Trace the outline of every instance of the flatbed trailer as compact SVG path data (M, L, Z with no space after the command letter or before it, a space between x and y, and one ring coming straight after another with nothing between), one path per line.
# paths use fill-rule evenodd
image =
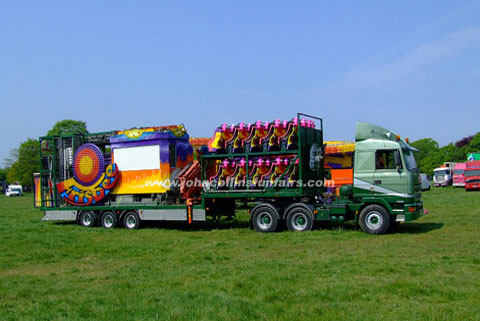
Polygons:
M383 128L357 122L356 147L351 166L355 183L341 186L333 192L324 185L328 175L324 165L325 149L323 138L323 119L299 113L292 121L259 122L246 126L242 123L230 126L223 125L216 129L211 145L198 152L198 160L193 160L189 137L182 125L106 132L88 135L40 137L42 171L35 176L35 206L44 211L44 220L73 220L84 226L90 227L99 224L108 229L121 224L128 229L137 229L142 221L183 221L189 223L224 216L232 217L240 207L249 211L251 227L260 232L274 232L283 220L290 231L307 231L312 229L315 221L327 221L338 224L352 220L367 233L383 234L399 222L414 220L423 215L419 178L411 147L396 134ZM377 166L382 158L384 163L382 168Z

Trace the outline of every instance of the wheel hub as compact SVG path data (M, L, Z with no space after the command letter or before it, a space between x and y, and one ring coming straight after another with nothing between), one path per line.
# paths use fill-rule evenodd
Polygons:
M83 224L86 225L90 225L92 221L92 218L90 214L85 214L83 217Z
M379 213L375 211L368 213L366 217L366 223L367 227L373 230L379 229L383 224L383 218L380 213Z
M110 215L109 215L105 217L104 223L107 228L113 226L113 217Z
M270 213L264 212L258 216L257 222L259 226L263 229L267 229L271 226L272 222L272 218Z
M297 213L293 215L292 220L293 226L295 230L299 230L300 231L305 229L307 224L307 219L303 213Z
M128 228L132 228L134 227L136 223L136 219L134 217L130 215L127 219L127 226Z

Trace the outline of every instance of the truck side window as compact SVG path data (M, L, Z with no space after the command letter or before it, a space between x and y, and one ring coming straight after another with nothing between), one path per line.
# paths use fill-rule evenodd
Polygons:
M356 159L355 163L355 167L357 171L370 171L374 170L375 166L375 155L373 151L356 151L355 154L355 159Z
M396 150L378 150L376 153L376 169L396 169L395 162L395 153L397 153L397 158L400 156Z
M174 144L169 144L169 166L172 167L176 167L176 161L177 157L176 152L176 145Z

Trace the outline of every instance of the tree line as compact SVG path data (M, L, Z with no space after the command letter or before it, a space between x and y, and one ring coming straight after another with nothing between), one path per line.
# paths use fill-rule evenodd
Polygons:
M39 155L41 147L38 139L28 138L26 141L22 142L18 148L11 150L9 156L3 162L4 168L0 168L0 182L5 181L9 184L17 183L27 188L31 188L33 184L33 173L36 173L40 171L40 164ZM84 134L88 133L86 122L68 119L57 122L46 134L46 136L65 135L69 135L77 133Z
M477 134L465 137L455 142L442 147L434 140L430 138L426 138L415 141L409 144L419 150L414 153L418 167L422 173L426 173L428 175L433 175L433 170L441 165L445 162L463 162L467 161L467 155L470 153L475 153L480 152L480 131Z

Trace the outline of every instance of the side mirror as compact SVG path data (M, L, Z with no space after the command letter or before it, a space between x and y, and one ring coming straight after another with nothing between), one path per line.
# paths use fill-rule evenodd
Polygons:
M398 171L401 171L399 170L403 168L402 163L400 153L399 151L395 151L393 155L394 157L394 164Z

